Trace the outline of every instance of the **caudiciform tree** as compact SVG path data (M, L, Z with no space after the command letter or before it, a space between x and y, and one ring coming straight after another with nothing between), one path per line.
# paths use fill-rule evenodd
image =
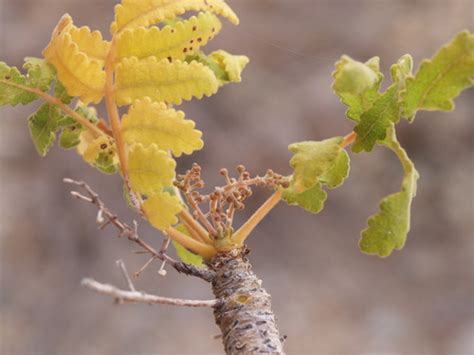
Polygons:
M242 165L233 174L222 168L223 184L206 190L201 175L201 168L196 162L190 170L178 174L175 158L203 148L202 134L177 106L183 101L215 94L221 86L241 82L241 74L249 60L222 50L206 53L201 49L221 31L221 16L237 26L239 19L223 0L123 0L115 9L115 21L110 25L111 40L104 40L101 34L86 27L76 27L68 14L59 21L41 58L25 58L24 73L0 61L0 105L24 105L40 99L43 103L27 120L34 145L41 156L46 155L57 138L62 149L74 149L89 164L106 174L119 173L123 179L125 200L137 214L161 232L164 241L159 249L152 246L156 241L145 242L138 234L137 223L127 224L114 215L86 183L69 179L64 180L82 191L72 191L73 196L98 207L97 221L101 228L111 224L118 229L120 235L139 245L151 260L160 259L182 273L198 277L210 283L215 296L213 300L170 299L137 291L129 278L124 265L120 264L129 288L124 290L89 279L83 281L84 286L122 301L212 307L227 353L252 352L283 352L282 342L271 307L269 295L253 272L247 257L246 240L261 220L282 200L312 213L321 212L329 191L341 185L349 174L349 146L354 153L373 151L374 145L383 145L398 157L404 173L400 191L387 196L381 202L379 211L369 218L367 228L362 231L359 245L363 252L385 257L404 246L410 226L410 210L419 176L412 162L397 140L395 126L402 118L412 122L418 110L453 110L453 98L474 83L474 36L466 31L460 33L429 60L424 60L414 74L411 55L404 55L391 68L391 84L381 93L382 76L378 56L361 63L344 55L335 65L333 90L348 108L345 115L356 125L352 133L320 141L307 141L290 144L292 175L284 176L269 169L264 176L254 176ZM242 226L234 227L234 214L245 208L245 202L255 188L267 188L272 194ZM93 106L104 101L107 109L107 119L99 118ZM181 261L173 259L167 252L171 240ZM120 117L119 109L124 107L129 111Z

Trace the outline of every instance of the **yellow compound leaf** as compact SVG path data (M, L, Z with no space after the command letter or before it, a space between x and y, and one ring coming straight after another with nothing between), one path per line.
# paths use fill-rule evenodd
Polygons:
M56 68L58 77L61 82L66 88L69 95L78 97L86 104L91 102L95 103L99 103L104 95L106 76L103 66L103 61L88 57L87 53L95 53L96 55L104 51L107 46L106 42L102 41L99 45L99 35L90 32L90 30L78 29L74 27L70 15L64 15L59 22L54 31L50 42L43 52L44 58ZM93 52L91 46L94 44L98 46L97 51ZM87 40L92 40L92 43L86 45ZM80 45L86 52L82 51Z
M190 154L196 150L202 149L204 143L201 139L202 133L194 128L196 124L191 120L184 120L185 115L184 112L168 108L164 103L153 102L148 98L135 101L129 110L128 114L124 115L121 128L124 139L127 144L140 143L146 147L155 144L162 150L170 150L174 155L178 157L182 154Z
M76 43L80 51L87 55L88 58L99 61L103 65L110 49L110 42L103 40L102 35L99 31L91 31L89 27L85 26L80 28L74 27L70 29L69 33L73 42Z
M147 218L151 225L160 230L165 230L178 222L176 215L182 210L182 206L177 196L173 196L166 192L159 192L152 195L143 203L143 210Z
M128 159L128 172L130 181L133 191L139 193L148 195L161 191L164 186L171 186L175 175L176 162L170 157L166 151L160 150L155 144L145 147L141 144L133 144L130 149Z
M208 11L217 14L226 18L236 26L239 22L238 18L231 8L222 0L122 0L122 3L115 7L115 20L112 24L110 29L112 34L126 30L144 26L147 27L165 20L169 20L188 11Z
M187 55L195 53L201 47L206 45L221 29L222 25L219 19L211 13L206 12L192 17L185 21L180 21L173 25L166 26L161 29L157 27L146 28L142 27L124 31L117 39L117 56L119 60L125 57L135 56L140 59L151 56L155 56L158 60L166 58L170 61L175 59L184 60Z
M118 105L126 105L131 104L134 100L149 96L153 101L164 101L168 103L181 104L182 100L190 100L194 97L201 99L204 95L209 96L217 92L219 85L218 81L214 74L211 70L200 63L194 62L188 63L177 60L170 63L166 58L159 61L154 57L149 57L140 61L134 57L130 58L125 58L116 66L115 89L115 94Z

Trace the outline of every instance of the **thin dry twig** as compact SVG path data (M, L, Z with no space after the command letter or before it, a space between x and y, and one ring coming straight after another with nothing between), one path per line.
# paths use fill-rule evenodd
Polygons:
M170 242L170 238L168 237L166 238L165 238L160 249L160 253L166 253L168 248L169 248ZM166 263L168 261L164 260L163 260L159 270L158 269L158 274L163 277L166 276L167 273L165 269Z
M119 267L125 280L126 280L128 286L131 292L132 291L136 291L135 287L128 273L124 262L121 259L116 261L117 266Z
M139 277L144 270L155 260L155 258L153 255L139 270L134 273L135 278L136 277Z
M189 307L215 307L220 304L221 301L216 299L208 300L194 300L186 299L168 298L136 291L127 291L119 289L112 285L101 283L89 278L87 278L82 280L81 285L95 292L110 296L116 299L120 303L135 303L158 304L162 304Z
M136 221L133 222L134 226L132 227L121 220L107 208L96 192L94 192L88 184L83 181L78 181L67 178L63 179L65 183L78 186L84 190L86 194L86 196L76 191L71 191L72 196L80 200L93 204L99 210L101 223L98 228L102 229L109 225L115 226L119 232L118 237L124 237L137 244L147 253L153 257L170 264L177 271L184 274L197 277L209 282L211 282L214 277L214 272L210 270L198 268L192 265L178 261L171 257L166 252L166 248L162 247L160 251L156 250L142 239L139 236L137 231L138 225Z

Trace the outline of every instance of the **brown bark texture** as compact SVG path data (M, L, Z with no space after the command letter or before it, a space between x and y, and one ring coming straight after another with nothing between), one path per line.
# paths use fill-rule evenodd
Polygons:
M216 273L212 281L212 289L216 298L222 300L214 309L215 322L220 327L226 354L247 354L260 353L283 354L282 340L276 322L276 318L271 308L271 297L262 286L262 281L253 273L251 265L243 253L235 251L216 256L209 265Z

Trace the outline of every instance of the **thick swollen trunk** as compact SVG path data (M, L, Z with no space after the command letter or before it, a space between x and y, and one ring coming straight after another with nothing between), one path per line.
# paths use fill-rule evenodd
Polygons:
M232 252L225 254L220 254L213 259L210 266L216 273L212 280L212 286L215 297L224 301L214 308L215 321L221 330L226 354L255 353L283 354L282 339L279 334L274 313L271 309L271 297L262 286L262 281L253 273L250 263L241 253Z

